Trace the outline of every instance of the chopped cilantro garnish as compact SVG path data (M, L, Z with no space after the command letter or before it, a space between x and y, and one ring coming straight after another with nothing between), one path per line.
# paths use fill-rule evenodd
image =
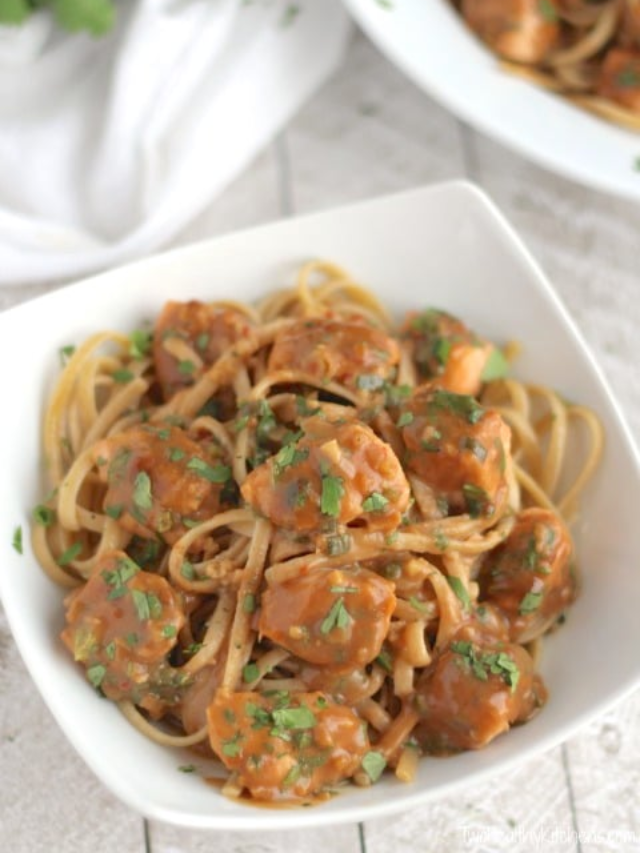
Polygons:
M413 413L409 411L405 411L399 416L397 423L397 428L402 428L409 425L414 422L414 417Z
M194 773L196 770L196 766L192 764L188 764L186 765L181 765L177 768L180 772L185 773Z
M109 600L113 600L126 594L127 590L126 583L140 570L135 562L127 557L119 559L116 564L116 569L112 571L104 571L100 574L107 584L112 587L107 597Z
M163 627L162 632L163 637L168 638L172 638L176 637L177 631L175 625L168 624Z
M541 17L546 21L550 23L555 23L558 19L558 14L556 8L551 0L538 0L538 7Z
M131 357L137 360L142 360L150 351L152 340L152 332L145 330L134 330L129 337L130 342L129 349L129 353Z
M123 504L114 504L105 507L105 514L111 518L115 520L119 519L123 511Z
M274 414L266 400L261 400L259 405L258 414L258 420L256 430L256 435L259 442L263 443L268 440L269 435L277 426L277 422Z
M290 787L292 785L300 778L302 771L301 765L297 763L291 766L291 767L283 779L282 784L284 788Z
M44 505L38 505L33 510L32 514L35 522L44 527L48 527L55 522L56 515L54 510Z
M494 348L491 352L481 374L481 381L488 382L503 378L508 375L509 367L509 363L501 350Z
M68 345L60 348L59 353L60 360L61 366L65 366L74 353L76 348L74 345Z
M386 760L383 754L378 751L369 751L364 756L362 760L362 767L372 783L375 783L380 777L386 766Z
M170 461L175 462L182 460L185 457L186 453L182 448L176 447L170 447L167 451L167 455Z
M197 336L195 344L197 349L201 352L203 352L207 349L210 339L210 333L204 332Z
M298 449L295 444L290 443L283 446L274 458L273 464L274 468L274 475L278 477L290 466L294 466L304 461L308 458L309 452L307 448Z
M344 604L344 600L341 596L336 601L323 621L320 628L322 634L329 634L335 628L345 629L350 623L351 618Z
M106 667L101 664L95 664L87 669L87 675L88 679L94 688L98 689L101 685L106 674Z
M320 509L323 514L333 517L338 517L340 513L341 501L344 491L343 478L327 474L322 476L322 485Z
M255 612L256 608L256 599L255 594L249 593L244 596L242 607L244 613L250 614Z
M342 585L334 585L330 587L330 591L335 594L342 594L357 593L358 591L358 586Z
M242 748L239 742L240 735L238 734L232 739L225 741L222 746L222 752L225 756L233 758L239 756L241 752Z
M245 414L235 420L233 428L236 433L240 432L246 428L248 424L250 417L248 414Z
M526 549L523 558L523 562L526 569L534 571L538 568L539 556L537 549L535 536L531 536L528 541Z
M137 614L140 621L145 621L157 618L162 614L162 605L157 596L152 593L146 593L137 589L132 589L131 592Z
M304 396L296 395L295 401L297 412L302 417L310 417L318 414L322 412L321 408L317 406L312 408Z
M80 553L82 549L82 543L76 542L64 551L57 561L58 565L63 566L63 567L71 563Z
M133 496L133 502L138 509L151 510L153 503L151 488L151 480L148 474L144 471L140 471L136 476L134 481Z
M125 384L133 380L134 376L133 372L125 368L113 370L112 376L113 380L117 383L121 384Z
M393 385L385 384L385 401L387 406L391 406L400 404L404 400L411 396L413 390L411 386L405 384L401 385Z
M526 615L535 611L540 607L543 599L543 592L528 592L523 597L519 606L519 613L522 615Z
M470 641L457 641L452 643L450 647L452 651L460 655L470 668L476 678L482 681L487 681L489 673L497 675L511 688L511 693L516 689L520 674L516 662L506 652L497 652L479 653Z
M378 492L372 492L363 502L362 507L365 512L376 512L384 510L387 506L389 502L387 498L382 494Z
M486 491L477 485L471 483L467 483L462 486L462 490L466 503L468 511L472 518L476 518L482 515L491 515L493 508L488 495Z
M462 418L472 424L476 423L484 416L484 409L472 396L457 394L440 389L434 391L429 403L429 408L437 410L446 410L457 416Z
M294 708L285 708L273 710L271 714L274 724L279 728L302 729L308 729L313 727L317 723L316 718L310 709L304 706Z
M374 661L383 669L389 673L393 673L393 660L391 654L386 650L382 650Z
M231 469L229 466L222 464L211 465L197 457L193 457L187 464L187 468L212 483L226 483L231 477Z
M23 554L22 530L21 526L17 526L14 530L12 541L12 546L18 554Z
M463 606L466 611L471 607L471 601L466 588L461 580L457 577L447 575L446 578L449 585L452 590Z
M430 613L430 607L427 603L419 599L414 595L409 598L409 602L414 609L421 613L426 614Z
M184 375L190 375L195 372L196 366L193 361L189 360L179 360L177 366L178 372Z
M245 665L243 669L243 681L246 683L251 683L255 681L260 678L260 669L256 663L250 663Z

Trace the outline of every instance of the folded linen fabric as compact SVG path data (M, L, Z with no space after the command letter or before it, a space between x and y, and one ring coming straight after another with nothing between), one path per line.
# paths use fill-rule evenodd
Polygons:
M57 31L45 13L36 14L24 27L0 29L0 284L25 283L75 277L139 256L160 246L180 230L238 174L339 64L349 32L349 19L338 0L158 0L118 3L116 26L111 34L99 39Z

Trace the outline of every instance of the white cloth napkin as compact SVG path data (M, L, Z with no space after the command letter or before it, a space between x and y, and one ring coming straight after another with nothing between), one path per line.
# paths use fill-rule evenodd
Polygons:
M137 0L118 4L118 24L110 35L96 40L87 35L68 36L54 28L46 13L39 13L20 29L0 28L0 285L75 277L148 253L176 234L240 172L338 65L346 43L350 22L339 0Z

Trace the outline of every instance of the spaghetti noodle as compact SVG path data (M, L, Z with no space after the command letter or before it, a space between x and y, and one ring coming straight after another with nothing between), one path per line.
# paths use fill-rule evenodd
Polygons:
M604 118L634 130L640 130L640 2L636 0L452 0L454 5L474 32L502 58L505 69L554 92L561 93L574 103Z
M590 411L564 402L551 390L508 379L505 355L454 317L433 309L409 315L398 330L375 297L330 263L311 262L301 269L295 287L275 294L255 308L235 303L168 302L151 332L97 333L75 350L62 373L44 419L44 444L53 490L35 512L33 547L42 567L58 583L70 588L62 639L95 688L119 704L127 719L156 742L215 754L230 772L224 793L258 799L301 801L326 796L345 780L371 785L388 766L403 780L414 778L420 753L445 754L483 746L514 724L529 719L545 701L545 690L534 666L540 637L557 623L578 592L567 520L575 513L580 492L596 467L602 445L601 425ZM580 464L569 465L568 442L585 447Z

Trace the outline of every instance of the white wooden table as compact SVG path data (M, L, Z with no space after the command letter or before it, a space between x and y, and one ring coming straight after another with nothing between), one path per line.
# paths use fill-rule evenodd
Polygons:
M636 435L640 427L640 259L640 207L587 190L538 169L461 124L414 87L361 36L355 36L343 67L242 177L174 242L182 243L266 221L454 177L467 176L485 188L511 220L554 283L604 369ZM21 853L44 850L54 853L197 853L201 851L339 853L382 853L393 850L528 853L532 851L640 851L640 691L563 745L482 786L471 786L457 794L390 819L303 833L247 834L192 832L142 820L104 789L67 743L42 702L22 664L4 620L0 614L0 850ZM0 288L0 309L29 298L48 288Z

